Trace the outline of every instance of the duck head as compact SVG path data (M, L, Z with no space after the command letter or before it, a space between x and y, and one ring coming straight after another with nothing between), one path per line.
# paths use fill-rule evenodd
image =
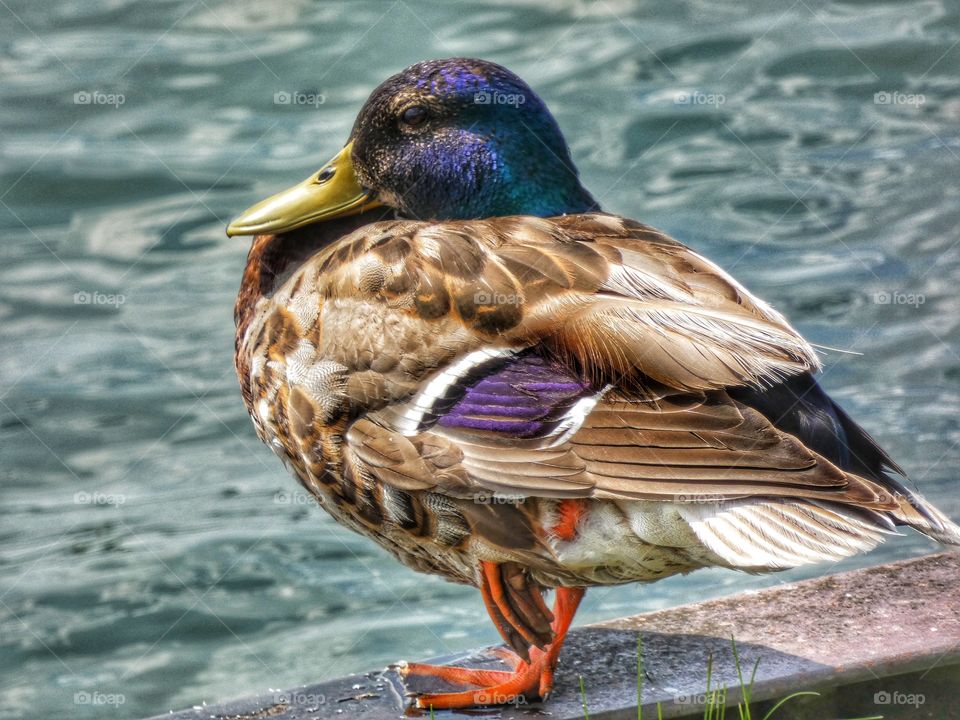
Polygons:
M228 226L229 236L285 232L311 223L362 212L384 204L402 217L427 220L471 219L518 214L547 216L598 210L597 203L581 184L562 133L545 104L522 79L500 65L476 59L458 58L417 63L388 79L375 90L360 111L345 147L329 162L303 182L248 209Z

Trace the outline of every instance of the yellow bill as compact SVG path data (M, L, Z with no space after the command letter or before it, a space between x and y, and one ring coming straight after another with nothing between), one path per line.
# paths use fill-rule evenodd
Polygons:
M229 224L226 231L228 236L271 234L286 232L319 221L356 214L381 205L377 200L371 198L368 192L361 187L354 172L351 153L352 141L316 173L300 183L260 202L249 208Z

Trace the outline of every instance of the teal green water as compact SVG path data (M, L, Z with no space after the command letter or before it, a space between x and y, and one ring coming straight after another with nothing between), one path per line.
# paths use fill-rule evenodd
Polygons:
M606 207L661 227L713 258L783 311L812 341L861 354L825 353L825 384L910 470L922 492L957 518L960 283L960 10L957 2L631 3L614 0L551 3L551 11L525 2L319 2L68 0L52 3L0 2L0 337L0 469L0 717L137 717L496 641L474 590L415 575L293 494L294 482L256 438L240 401L232 366L232 305L248 241L223 237L227 219L254 201L308 175L341 145L366 94L384 77L417 59L468 54L501 61L525 77L555 110L587 183ZM578 618L585 623L840 569L827 567L762 578L712 570L651 585L592 590ZM911 535L839 567L853 567L931 551L933 543Z

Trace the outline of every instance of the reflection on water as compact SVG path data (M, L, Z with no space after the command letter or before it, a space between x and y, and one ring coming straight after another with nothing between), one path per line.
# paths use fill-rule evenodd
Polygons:
M337 527L303 497L252 432L233 378L231 309L248 241L223 237L226 219L251 202L309 174L345 140L354 114L371 88L392 71L429 56L482 55L506 64L528 79L555 109L585 178L605 206L661 227L705 252L785 312L814 342L863 354L825 353L826 385L911 470L923 492L957 517L958 347L960 100L960 23L957 2L741 4L719 7L697 0L637 7L617 0L592 4L362 2L69 0L52 3L9 2L0 7L0 191L2 336L0 590L0 717L136 717L180 706L276 688L497 640L474 591L407 572L370 543ZM586 622L813 574L819 570L761 578L711 571L640 587L594 590L579 617ZM846 567L929 551L933 544L908 536Z

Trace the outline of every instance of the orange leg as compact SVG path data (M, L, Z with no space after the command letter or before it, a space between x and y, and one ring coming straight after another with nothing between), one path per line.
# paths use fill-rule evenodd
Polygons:
M529 660L528 647L534 646L544 649L550 642L554 633L549 623L554 619L549 610L545 607L539 587L530 587L516 566L485 562L481 563L481 580L480 589L488 614L507 644L524 660Z
M513 670L506 671L411 664L406 665L401 671L404 676L429 676L455 684L477 685L480 689L457 692L420 694L416 698L417 708L451 709L478 706L508 704L520 698L545 698L553 687L553 675L563 642L584 593L584 588L557 588L551 624L552 640L542 648L535 645L528 650L526 658L505 649L495 650ZM493 602L487 603L492 618L510 645L519 635L510 635L510 629L515 633L520 630L509 624L509 607L505 613L495 594L490 592ZM484 567L482 588L490 579L490 568ZM501 622L509 627L501 627Z

